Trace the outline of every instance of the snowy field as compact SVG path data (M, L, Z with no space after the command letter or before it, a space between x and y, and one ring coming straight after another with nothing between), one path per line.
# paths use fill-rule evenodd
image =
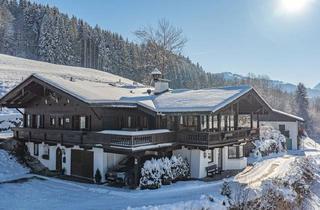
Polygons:
M43 179L31 179L27 181L19 183L10 183L0 184L0 210L11 209L32 209L34 210L51 209L122 209L175 210L189 209L200 210L203 206L207 209L224 209L222 202L226 198L219 194L223 181L208 182L196 181L179 182L169 186L164 186L157 190L131 190L71 182L52 178L43 177ZM245 171L235 177L230 178L229 181L233 181L246 183L254 188L259 189L262 180L274 177L280 177L290 172L290 164L297 158L306 155L315 157L320 166L320 146L308 138L304 145L305 151L302 151L289 154L281 154L272 156L261 160L252 167L248 167ZM32 177L32 174L28 174L28 170L17 163L7 152L0 150L0 182L22 177ZM320 209L320 183L320 177L319 180L312 187L312 200L309 201L316 209Z

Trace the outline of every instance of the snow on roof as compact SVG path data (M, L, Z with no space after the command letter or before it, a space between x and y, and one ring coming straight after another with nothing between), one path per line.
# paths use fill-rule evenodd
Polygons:
M85 102L92 104L109 104L107 103L117 104L125 106L125 104L135 104L140 105L154 111L161 112L212 112L217 111L238 98L252 89L252 87L248 86L225 87L221 88L207 89L193 90L183 89L171 90L165 93L158 95L148 94L146 87L135 86L128 87L126 86L100 82L76 79L71 81L70 78L46 74L34 74L33 76Z
M161 75L162 74L161 71L156 68L150 73L153 75L160 74Z
M97 133L104 134L118 135L131 136L147 135L156 134L167 133L171 132L170 130L166 129L157 129L153 130L149 130L135 131L115 130L105 130L97 132Z
M169 91L160 95L148 94L147 90L151 88L122 77L105 72L97 70L85 68L59 65L19 58L0 54L0 80L6 81L11 80L16 84L20 83L24 79L28 78L31 74L35 77L87 103L103 106L116 106L115 104L122 106L134 106L139 105L156 112L212 112L217 111L238 98L252 89L250 86L227 87L210 89L192 90L181 89Z
M126 101L122 98L128 98L133 97L142 96L147 94L147 88L144 87L124 86L120 83L118 87L117 83L101 82L91 81L83 79L76 79L71 81L70 78L65 78L54 75L42 74L34 74L35 77L67 93L88 103L104 103L118 101Z
M304 122L304 119L295 115L290 114L279 110L273 109L272 110L272 111L279 114L284 115L291 118L295 119L299 121Z
M218 110L235 100L249 91L253 88L249 86L238 86L236 87L227 87L210 89L190 90L173 90L160 95L154 99L155 106L159 112L176 112L209 111L213 112Z

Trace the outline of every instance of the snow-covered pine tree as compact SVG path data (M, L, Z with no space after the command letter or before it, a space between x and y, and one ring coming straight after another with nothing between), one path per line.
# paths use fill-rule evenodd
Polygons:
M161 165L162 171L163 173L161 178L162 180L162 184L167 185L167 184L171 184L172 180L173 180L173 176L171 168L171 162L169 158L166 157L161 159Z
M140 185L141 189L155 189L160 188L161 184L161 177L163 173L161 169L161 159L159 160L153 159L145 162L143 168L142 167L141 172Z
M296 113L303 118L304 118L305 122L304 124L306 131L310 134L312 133L312 129L310 120L309 111L308 113L309 103L307 89L302 83L299 83L297 87L297 89L295 93L296 109Z

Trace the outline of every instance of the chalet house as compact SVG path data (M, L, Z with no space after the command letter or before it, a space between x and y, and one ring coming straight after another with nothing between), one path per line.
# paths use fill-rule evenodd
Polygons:
M43 73L30 76L0 99L1 107L15 108L23 114L24 123L22 127L13 128L14 137L27 145L29 152L51 170L64 171L68 175L93 179L96 169L100 170L103 175L113 168L123 159L127 157L133 158L132 166L134 181L133 185L138 185L139 169L145 157L149 155L162 156L166 155L179 154L188 159L191 167L191 177L196 178L202 178L207 175L206 168L214 165L220 170L242 169L247 166L247 160L243 152L243 145L259 137L260 118L275 112L253 88L248 86L228 87L196 90L182 89L170 90L167 80L161 79L161 73L154 70L153 75L155 87L151 88L134 82L130 83L119 80L101 81L89 79L85 80L67 76L57 76ZM278 113L283 117L280 121L287 121L290 117L283 113ZM276 115L271 116L272 121L278 121ZM296 131L290 131L290 134L296 136ZM292 128L288 125L284 130Z

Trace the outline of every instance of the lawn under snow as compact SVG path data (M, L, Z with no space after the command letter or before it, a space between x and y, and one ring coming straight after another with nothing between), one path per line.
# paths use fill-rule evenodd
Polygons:
M14 157L9 154L8 153L7 151L3 150L0 149L0 183L4 181L12 180L18 178L24 177L29 171L30 170L22 166L16 161ZM1 184L0 186L0 192L1 190ZM0 206L1 208L1 204Z

